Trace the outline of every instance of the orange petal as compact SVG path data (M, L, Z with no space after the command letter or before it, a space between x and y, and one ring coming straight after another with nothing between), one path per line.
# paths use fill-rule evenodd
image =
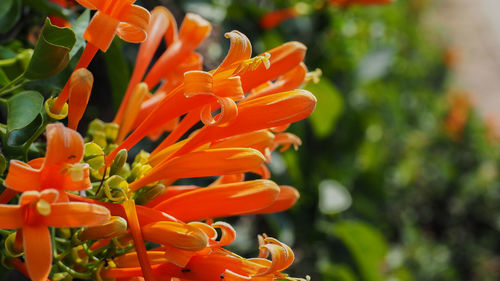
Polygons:
M268 69L263 63L253 71L246 71L240 74L243 89L245 93L267 81L271 81L286 73L301 63L305 56L305 53L307 49L301 42L288 42L266 52L270 54L270 66Z
M227 254L220 254L219 252L209 255L204 255L194 256L186 266L182 274L181 278L189 280L219 281L223 278L226 279L224 274L227 270L240 275L249 276L260 270L264 267L256 263L254 263L242 258Z
M138 43L144 41L147 36L146 30L150 19L150 15L149 11L140 6L134 5L129 5L121 12L121 16L118 18L120 22L118 26L117 33L118 36L125 41L134 43Z
M215 119L212 115L212 107L210 104L203 106L200 115L200 119L205 125L210 126L224 126L230 123L235 120L238 114L238 108L235 102L231 98L223 97L216 97L218 102L220 106L220 112Z
M20 208L19 206L13 205L6 205L2 204L1 206L0 204L0 228L3 229L17 229L22 227L23 223L23 213Z
M9 171L5 180L3 184L8 188L16 191L21 192L29 190L40 190L40 171L31 167L27 164L18 160L11 160L10 162Z
M205 126L182 148L174 154L174 156L183 154L203 144L224 138L257 130L278 126L302 120L311 114L315 107L316 99L312 94L304 90L298 90L287 92L265 96L247 101L243 101L238 104L238 116L234 121L225 127Z
M198 251L204 249L208 244L208 238L204 232L193 226L178 222L158 222L142 226L142 231L144 239L148 241L163 245L167 245L181 249L193 251Z
M124 148L128 150L148 134L160 127L167 122L190 111L195 108L199 107L204 104L211 102L212 97L205 95L199 95L189 98L185 97L182 92L180 86L170 95L164 98L144 120L117 148L106 157L106 163L111 163L118 151Z
M254 276L263 276L272 273L283 270L287 268L292 264L294 260L294 256L293 252L290 247L274 238L270 237L264 239L265 244L259 247L268 251L271 255L272 259L272 263L270 267L266 270L260 273Z
M24 253L26 261L26 264L30 279L34 281L45 281L49 274L52 262L52 251L50 234L48 228L43 225L38 226L23 226L23 241Z
M212 29L211 24L206 20L197 14L187 13L182 23L178 33L179 40L183 41L183 45L187 45L191 49L193 49L200 45L203 41L210 33Z
M56 227L77 227L97 225L105 223L110 220L110 213L107 208L94 204L73 202L69 203L55 203L51 205L51 213L47 216L44 217L44 223L49 226Z
M80 162L82 160L84 151L84 144L83 139L78 132L65 127L60 123L48 124L46 131L47 139L47 148L44 166L51 165L60 165L64 163L68 163L71 164Z
M76 130L79 122L83 115L88 103L90 96L94 80L92 73L85 68L81 68L74 71L70 78L70 83L68 107L68 127L74 130Z
M300 193L294 188L290 186L279 186L280 190L279 196L276 199L271 205L256 212L253 214L260 214L280 212L288 209L292 207L296 203L300 196Z
M225 222L220 221L215 223L214 224L213 222L212 227L221 229L221 236L218 242L213 245L215 246L222 247L230 244L235 240L236 236L236 232L233 227L229 224Z
M167 16L168 10L163 7L159 6L153 9L147 30L147 39L141 44L136 58L136 62L128 87L118 111L113 122L121 125L121 121L125 108L129 103L130 96L135 87L142 79L158 47L165 32L169 26L169 22Z
M299 149L298 148L302 143L301 139L295 135L290 133L283 133L275 135L273 146L271 149L273 150L280 145L284 146L280 149L280 153L285 151L292 145L293 145L295 150Z
M227 55L223 61L215 71L216 74L226 77L232 74L237 67L238 62L245 60L250 58L252 52L252 48L250 40L242 33L238 31L234 30L233 31L226 33L225 37L230 39L230 48Z
M208 36L211 30L211 26L210 23L199 16L194 14L188 13L184 19L179 32L179 39L173 42L156 62L147 75L144 80L151 89L161 80L163 73L175 68L185 58Z
M246 98L246 100L277 93L279 92L290 91L300 87L303 83L306 76L307 70L306 66L302 63L301 63L280 77L277 81L270 84L260 89L251 92Z
M157 197L145 204L145 206L151 208L163 201L164 201L174 196L181 194L185 192L191 191L196 189L200 187L197 186L192 185L188 186L168 186L166 191L167 192Z
M257 149L267 157L269 152L269 148L272 144L274 139L274 135L268 130L260 130L251 132L230 137L213 143L210 148L238 147L247 147Z
M213 149L194 152L162 162L156 166L145 176L134 182L129 185L129 189L134 191L152 182L163 179L172 179L198 177L212 176L228 174L235 174L244 172L255 169L264 161L263 155L256 150L245 148L228 148L226 149Z
M119 24L119 20L114 18L99 11L93 16L83 36L84 39L93 45L99 48L101 51L106 52L110 45L116 33Z
M130 102L127 105L124 112L124 116L122 120L117 138L115 143L120 143L130 130L131 129L140 110L140 105L145 98L149 93L148 89L147 84L143 83L139 83L134 89L130 98Z
M205 218L213 218L231 216L247 213L267 207L275 200L279 193L279 188L274 182L266 180L257 180L238 183L227 184L194 190L169 199L155 206L155 209L165 211L181 220L186 221L198 220ZM190 208L186 208L186 206L197 206Z

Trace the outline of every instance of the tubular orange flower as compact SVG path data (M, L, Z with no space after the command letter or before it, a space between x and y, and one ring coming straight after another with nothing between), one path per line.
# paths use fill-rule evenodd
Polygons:
M234 183L208 187L186 192L168 199L155 206L154 209L160 210L166 212L183 221L189 221L207 218L214 218L232 216L251 213L267 207L273 203L279 195L280 189L274 182L266 180L255 180L238 183ZM187 208L184 206L196 206L196 208Z
M92 73L85 68L81 68L74 71L70 78L68 110L68 127L71 129L76 130L79 122L83 115L88 103L90 96L93 84L94 79Z
M139 6L131 4L136 0L119 0L115 1L99 0L76 0L83 6L92 10L98 10L89 24L83 36L87 44L74 70L87 67L99 49L105 53L116 34L125 41L136 43L144 41L147 36L146 29L148 25L150 16L149 12L145 9ZM68 98L69 90L69 84L67 83L50 109L55 113L59 113Z
M151 13L151 19L147 28L147 39L141 43L136 59L136 63L126 91L123 99L114 121L113 122L120 124L125 108L129 103L130 96L133 90L142 79L165 33L169 30L176 36L177 29L175 20L169 11L163 7L155 7Z
M281 212L287 210L293 206L299 200L300 194L296 189L290 186L279 186L280 190L279 194L275 201L269 206L251 213L256 214L261 214Z
M192 79L188 86L189 92L207 92L202 89L211 89L210 83L212 80L214 87L214 92L218 97L222 97L215 85L221 85L222 89L228 86L234 90L229 91L235 100L239 96L238 92L239 79L231 79L229 84L221 82L234 75L238 75L241 80L241 93L247 92L251 89L271 80L275 79L293 69L304 59L306 47L302 44L297 42L286 43L272 50L267 54L262 54L252 59L248 59L251 54L251 45L247 37L236 31L225 34L231 41L231 47L226 57L219 67L213 71L213 79L204 78L200 75L196 75L196 79ZM184 95L184 84L167 94L164 98L157 100L158 104L130 136L116 149L106 157L106 164L110 162L121 148L129 149L145 136L170 120L186 113L190 112L177 128L164 142L171 144L187 130L198 121L190 111L201 107L213 101L213 97L209 95L189 95L189 98ZM235 112L232 103L229 99L224 99L224 105L228 105L227 108L231 108L231 112ZM205 109L204 115L209 121L208 111L217 109L210 106ZM255 69L251 71L244 71L250 66ZM167 144L162 144L158 147L164 148Z
M88 164L80 163L83 157L84 146L82 137L75 131L65 127L60 123L47 125L47 146L45 158L36 159L26 163L16 160L11 160L9 171L5 180L4 185L8 188L20 192L31 190L41 190L51 188L59 190L82 190L90 188L91 184L89 178L89 168ZM66 200L65 193L61 193L60 200Z
M105 208L100 206L83 203L55 203L59 194L57 190L53 189L47 189L39 193L36 191L27 191L22 194L19 201L19 205L15 206L11 205L0 205L0 228L9 229L22 229L23 237L23 246L27 269L31 279L35 281L42 280L46 280L49 273L52 261L52 255L51 238L47 227L79 227L83 226L101 224L109 220L110 216L109 211Z
M238 104L238 115L232 123L224 127L205 126L180 149L173 156L181 155L203 144L211 142L220 139L257 130L279 126L302 120L311 114L315 107L316 99L312 94L304 90L297 90L286 92L265 96L247 101L243 101Z
M225 149L211 149L194 152L178 157L166 160L157 165L145 176L133 182L129 186L130 190L135 191L144 186L152 182L164 179L170 179L211 176L230 174L235 174L253 170L261 165L264 160L264 156L256 150L248 148L229 148Z

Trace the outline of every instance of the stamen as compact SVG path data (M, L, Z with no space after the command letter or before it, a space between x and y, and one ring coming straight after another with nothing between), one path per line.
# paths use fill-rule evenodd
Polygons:
M40 215L47 216L51 213L51 207L50 203L49 203L43 199L40 199L36 204L36 210Z
M322 70L318 68L314 69L316 70L307 73L305 79L305 83L308 84L311 82L312 82L315 84L319 83L320 79L322 75Z
M238 74L249 70L251 71L255 71L262 63L266 67L264 68L269 69L271 65L270 60L271 55L267 52L262 55L259 55L255 57L245 60L242 61L235 71L234 74Z
M71 179L76 182L84 180L85 175L84 171L87 166L87 164L83 163L76 163L72 165L71 165L68 171L71 176Z

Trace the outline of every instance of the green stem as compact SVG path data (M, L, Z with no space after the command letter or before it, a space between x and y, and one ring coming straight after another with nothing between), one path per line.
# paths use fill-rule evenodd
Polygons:
M9 88L16 84L22 79L24 78L24 73L23 73L17 77L13 80L11 81L0 89L0 95L3 95L4 91L5 91Z
M52 120L52 118L47 118L44 122L38 129L23 146L22 151L23 149L23 153L26 163L28 160L28 151L32 143L44 132L46 127Z
M0 235L7 236L11 234L13 232L5 230L4 229L0 229Z
M62 262L61 261L57 261L57 265L63 270L68 273L72 276L76 278L85 279L91 279L92 274L91 272L87 273L84 273L78 272L67 266Z
M0 96L3 96L14 91L18 89L26 84L27 80L24 80L17 85L9 89L4 90L3 93L1 90L0 92Z

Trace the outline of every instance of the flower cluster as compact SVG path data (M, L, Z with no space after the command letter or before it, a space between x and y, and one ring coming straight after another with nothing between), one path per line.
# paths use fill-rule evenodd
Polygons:
M316 100L312 94L299 88L308 76L303 60L307 49L299 42L289 42L252 58L252 45L247 37L236 30L225 34L231 44L226 57L216 69L202 70L202 56L194 50L210 35L211 24L198 15L187 14L179 28L172 14L163 7L157 7L151 13L130 1L76 0L84 7L97 10L84 35L86 47L72 75L59 95L46 101L45 109L51 120L61 120L68 116L68 128L58 121L46 126L46 156L28 161L12 160L4 184L6 188L0 196L0 227L5 235L6 264L16 268L34 280L62 280L67 278L126 280L139 277L148 280L295 280L282 272L292 264L295 256L289 246L267 235L259 236L259 255L255 258L243 258L225 249L237 236L231 225L214 219L232 216L278 212L288 209L297 201L299 194L295 188L274 183L265 164L271 161L272 151L302 144L294 134L284 132L291 123L304 119L314 111ZM108 123L96 119L90 124L85 139L75 131L84 113L93 86L94 76L86 68L98 50L106 51L115 34L127 42L141 42L134 71L119 109L113 121ZM152 152L141 151L131 164L127 163L128 151L144 138L156 138L167 135ZM214 177L209 186L175 185L180 178ZM156 61L151 61L163 39L168 47ZM262 179L246 180L246 173L257 174Z

